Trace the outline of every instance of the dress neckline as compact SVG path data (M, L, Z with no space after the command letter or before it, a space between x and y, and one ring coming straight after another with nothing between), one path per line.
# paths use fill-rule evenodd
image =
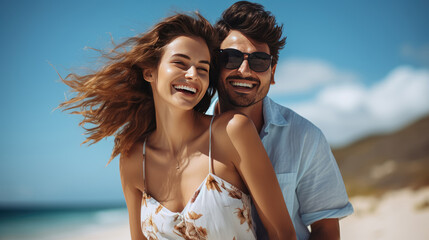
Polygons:
M143 193L143 194L147 196L158 204L162 207L161 211L165 209L168 213L178 215L176 214L182 215L184 214L190 205L198 199L200 194L198 194L195 198L195 196L207 182L208 177L211 176L222 182L235 190L239 191L242 195L249 197L249 195L245 193L237 187L234 185L225 180L218 176L213 173L208 173L206 177L204 178L202 182L194 192L184 207L181 211L173 211L169 209L162 204L146 191L146 188Z
M212 130L212 126L215 115L213 115L210 122L209 129L209 172L197 189L194 192L191 197L186 204L184 208L181 212L174 212L169 210L158 201L149 194L147 193L147 189L145 173L146 171L145 167L146 157L146 150L147 136L145 139L143 145L143 175L144 189L143 193L149 196L164 208L168 210L169 212L174 213L183 213L190 204L191 201L196 192L200 190L202 186L206 183L208 177L211 175L215 176L215 177L220 179L225 182L227 182L213 174L213 167L212 169L213 164L211 154L211 148Z

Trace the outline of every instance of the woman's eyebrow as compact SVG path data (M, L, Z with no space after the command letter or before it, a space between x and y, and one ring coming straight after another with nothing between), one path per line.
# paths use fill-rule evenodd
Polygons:
M171 56L174 57L181 57L189 60L192 59L188 56L184 54L178 53L175 54ZM198 62L201 63L210 65L210 62L205 60L201 60L201 61Z

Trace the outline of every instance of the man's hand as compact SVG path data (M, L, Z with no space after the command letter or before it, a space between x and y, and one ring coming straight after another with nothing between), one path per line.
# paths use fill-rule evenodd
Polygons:
M310 240L339 240L340 238L340 234L339 221L336 217L332 219L324 219L317 221L312 224L311 225L311 229Z

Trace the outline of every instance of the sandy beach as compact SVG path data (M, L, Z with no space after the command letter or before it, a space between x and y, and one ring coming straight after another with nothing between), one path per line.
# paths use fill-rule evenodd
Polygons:
M340 221L341 227L341 238L348 240L361 239L394 240L405 239L422 240L429 239L429 230L428 226L429 220L429 188L425 188L417 191L407 189L391 192L378 199L374 197L354 197L350 200L354 207L356 213Z
M126 223L116 226L105 229L87 229L78 233L64 235L56 239L71 240L102 240L129 240L131 239L130 234L128 223L127 221Z

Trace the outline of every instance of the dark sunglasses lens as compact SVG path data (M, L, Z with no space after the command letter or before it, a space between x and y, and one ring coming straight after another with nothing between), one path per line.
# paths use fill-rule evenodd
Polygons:
M226 69L235 69L239 68L242 63L244 59L244 53L238 50L234 49L225 49L221 51L221 61L223 65ZM249 68L256 72L263 72L267 70L271 64L271 55L263 52L255 52L248 55Z
M249 57L248 61L251 69L256 72L263 72L267 70L271 64L271 56L266 53L262 52L253 52Z
M240 52L240 51L232 49L224 49L226 50L222 50L222 52L221 59L226 69L234 69L239 68L243 60L243 53Z

